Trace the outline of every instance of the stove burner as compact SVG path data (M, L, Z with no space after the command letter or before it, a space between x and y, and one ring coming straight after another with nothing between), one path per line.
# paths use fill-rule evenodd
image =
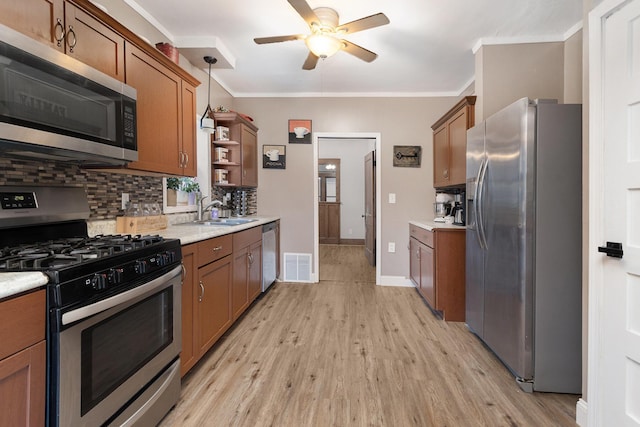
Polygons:
M94 237L72 237L43 242L7 247L0 249L0 271L28 271L54 269L85 262L143 248L163 241L163 237L156 235L143 236L139 235L98 235Z

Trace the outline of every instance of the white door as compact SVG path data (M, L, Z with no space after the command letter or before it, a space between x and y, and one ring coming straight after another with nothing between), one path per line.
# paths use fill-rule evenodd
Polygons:
M610 0L602 3L590 15L591 84L590 135L590 219L589 347L588 396L589 426L640 426L640 0ZM620 243L623 251L623 258L612 257L598 251L596 247L605 247L607 242Z

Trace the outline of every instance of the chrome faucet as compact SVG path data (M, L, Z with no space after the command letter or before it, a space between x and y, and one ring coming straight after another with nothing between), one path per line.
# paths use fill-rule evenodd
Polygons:
M204 199L205 199L209 196L202 196L197 198L197 220L202 222L204 213L211 209L211 208L216 205L220 205L219 206L223 204L221 201L217 200L212 201L212 202L205 206L203 204Z

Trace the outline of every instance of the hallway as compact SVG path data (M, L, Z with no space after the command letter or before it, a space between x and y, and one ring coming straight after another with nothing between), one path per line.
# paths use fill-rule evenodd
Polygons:
M181 400L161 425L168 426L498 426L575 426L575 406L578 396L522 392L507 369L460 323L445 323L434 316L414 289L375 286L375 269L366 264L362 247L323 245L321 249L321 280L319 284L278 283L251 307L243 318L183 380Z

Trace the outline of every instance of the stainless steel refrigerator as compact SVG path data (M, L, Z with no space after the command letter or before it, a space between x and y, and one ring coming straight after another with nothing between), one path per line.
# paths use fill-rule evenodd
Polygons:
M467 210L466 251L466 322L470 330L478 336L512 372L523 390L568 393L581 393L581 356L582 192L581 105L560 105L554 101L533 101L524 97L467 131L467 173L466 188Z

